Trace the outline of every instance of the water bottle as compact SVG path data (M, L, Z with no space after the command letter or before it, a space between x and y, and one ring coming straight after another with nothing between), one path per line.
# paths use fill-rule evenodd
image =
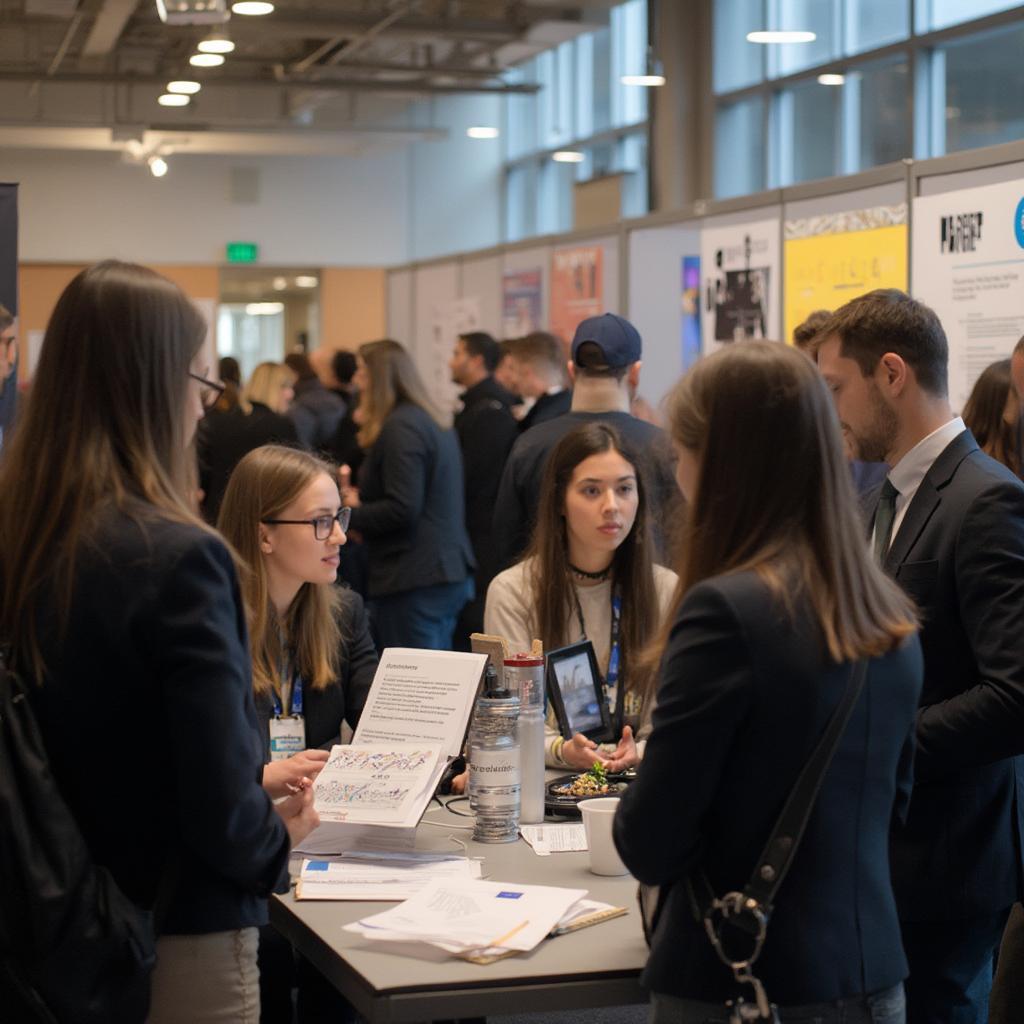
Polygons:
M477 700L469 743L470 779L470 799L476 813L473 839L490 843L515 842L518 837L520 805L520 752L518 732L519 700L500 682L493 666L488 664L482 696Z
M520 821L525 824L535 824L543 822L545 810L545 764L544 747L545 735L544 658L523 652L504 661L506 687L520 700L519 729L521 776L521 804Z

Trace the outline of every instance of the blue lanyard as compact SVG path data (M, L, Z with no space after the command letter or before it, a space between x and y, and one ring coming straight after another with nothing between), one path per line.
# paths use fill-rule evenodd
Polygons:
M293 678L291 697L289 704L288 716L301 716L303 713L303 683L301 677L297 672ZM275 717L281 717L283 713L282 703L279 695L275 692L273 709Z
M617 686L620 669L620 642L622 602L619 590L616 586L612 591L611 606L610 649L608 665L604 680L604 686L606 690ZM585 624L583 619L582 608L574 588L573 592L575 600L577 617L582 639L587 639Z

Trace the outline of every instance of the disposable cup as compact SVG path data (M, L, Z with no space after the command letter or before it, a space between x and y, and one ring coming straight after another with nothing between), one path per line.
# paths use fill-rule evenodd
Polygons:
M620 859L614 844L612 833L612 824L620 801L618 797L586 799L578 804L584 824L589 852L591 872L598 875L613 876L627 874L628 870Z

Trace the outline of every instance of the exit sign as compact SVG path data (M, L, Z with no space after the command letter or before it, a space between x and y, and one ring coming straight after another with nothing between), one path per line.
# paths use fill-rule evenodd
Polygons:
M226 258L229 263L253 263L257 261L258 257L258 244L249 242L229 242L226 246Z

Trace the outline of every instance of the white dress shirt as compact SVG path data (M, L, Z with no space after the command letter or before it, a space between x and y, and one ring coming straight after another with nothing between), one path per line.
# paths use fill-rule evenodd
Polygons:
M939 456L966 428L962 418L955 417L921 440L889 470L888 479L899 493L895 503L895 512L889 546L899 531L907 510L925 476ZM871 535L874 544L874 528Z

